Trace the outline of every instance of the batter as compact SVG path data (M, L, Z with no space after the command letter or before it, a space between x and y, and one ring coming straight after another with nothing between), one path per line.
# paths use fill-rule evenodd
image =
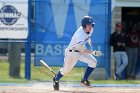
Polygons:
M59 90L59 81L61 77L62 79L62 77L70 72L77 62L79 60L88 64L88 67L87 67L84 75L81 81L81 85L84 86L90 87L91 86L89 80L88 82L88 78L91 73L94 69L95 67L96 69L97 61L93 56L93 55L96 56L101 56L101 51L96 51L90 50L85 48L85 44L88 42L89 45L92 46L91 38L90 38L92 34L95 23L93 22L93 18L89 16L84 16L82 19L81 23L82 27L81 25L76 32L74 34L68 46L65 50L64 65L60 70L56 76L56 77L53 78L53 84L54 90Z

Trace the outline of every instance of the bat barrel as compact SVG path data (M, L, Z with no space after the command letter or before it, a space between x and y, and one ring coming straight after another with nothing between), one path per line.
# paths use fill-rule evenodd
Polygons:
M56 76L56 73L46 64L48 63L46 63L42 60L40 60L40 64L46 67L47 68Z

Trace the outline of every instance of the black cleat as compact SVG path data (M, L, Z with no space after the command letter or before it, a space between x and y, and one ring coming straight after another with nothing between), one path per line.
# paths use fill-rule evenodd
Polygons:
M54 76L53 81L53 86L54 90L59 90L59 81L56 81Z
M88 87L93 87L89 84L91 83L87 80L82 80L81 82L81 86Z

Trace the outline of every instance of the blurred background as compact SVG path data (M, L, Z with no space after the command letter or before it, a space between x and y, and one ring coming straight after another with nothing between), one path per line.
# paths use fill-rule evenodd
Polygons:
M140 0L11 0L1 0L0 3L0 82L10 81L14 81L31 80L52 80L52 73L47 69L41 66L39 62L42 58L56 73L63 65L64 51L70 41L71 37L79 26L81 26L81 20L83 16L88 15L93 17L95 24L94 32L91 38L93 43L92 49L96 50L100 50L105 54L100 57L96 57L98 62L97 67L90 77L91 80L114 80L115 68L115 63L114 58L113 49L110 45L110 35L115 31L115 27L117 23L122 23L123 31L127 34L135 23L136 27L138 41L138 45L140 45ZM81 62L78 62L75 67L66 78L62 80L79 80L82 76L86 66L87 65ZM124 76L120 79L125 80L129 79L136 80L134 79L140 80L140 46L137 46L137 55L136 53L137 58L135 67L135 73L133 78L126 78L125 71L121 74ZM91 48L88 46L87 44L87 48Z

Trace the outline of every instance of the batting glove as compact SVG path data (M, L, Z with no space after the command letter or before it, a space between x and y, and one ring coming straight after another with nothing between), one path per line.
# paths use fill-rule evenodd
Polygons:
M95 56L101 56L102 54L102 52L100 51L95 51L97 50L93 51L92 52L91 54Z

